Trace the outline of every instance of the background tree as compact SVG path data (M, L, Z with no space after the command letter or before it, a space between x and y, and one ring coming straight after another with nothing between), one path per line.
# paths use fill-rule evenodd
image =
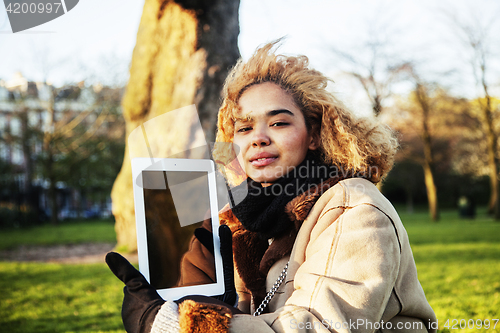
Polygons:
M439 220L439 214L437 190L436 184L434 178L434 158L432 149L429 119L431 115L432 111L427 87L417 79L414 92L416 100L421 109L421 138L423 143L424 157L423 164L424 176L427 192L429 206L429 210L432 220L435 221Z
M220 102L220 93L224 80L230 69L239 57L237 38L239 33L238 14L239 0L187 0L183 1L163 0L146 0L144 7L130 69L130 77L122 104L127 127L127 137L130 132L145 122L166 112L190 105L195 104L197 108L206 139L213 142L215 136L216 116ZM133 251L137 249L130 156L127 148L123 164L112 190L113 212L116 219L117 244L118 250ZM192 133L185 131L181 132L175 123L163 131L169 137L164 142L160 153L163 157L188 149L187 144Z
M391 94L391 87L394 82L398 80L399 75L405 64L393 64L387 59L387 55L383 53L384 43L377 41L371 41L365 45L363 55L369 55L368 59L364 60L346 52L339 51L335 51L336 54L350 64L351 68L345 71L345 73L355 78L360 83L368 98L371 104L372 111L375 116L379 116L383 109L384 102Z
M40 135L39 129L35 128L30 124L29 109L26 105L25 97L20 94L15 102L17 109L13 116L19 120L20 126L20 132L17 136L10 133L9 134L11 141L14 141L14 144L20 146L23 157L23 163L22 170L24 174L24 180L21 191L25 194L20 196L19 204L24 206L23 210L29 213L30 218L34 218L33 224L39 223L41 219L38 202L35 191L33 187L33 180L35 175L33 155L34 156L33 142L36 142ZM27 221L23 221L19 224L26 224Z
M0 202L5 203L10 201L10 205L2 205L2 213L0 213L0 227L7 227L38 224L42 220L42 215L38 208L38 201L35 195L32 182L35 175L33 154L34 156L33 144L39 136L39 131L30 125L29 109L26 105L26 96L17 91L12 95L16 97L13 103L15 107L9 118L9 122L4 130L0 132L0 141L2 144L2 158L0 158L0 167L2 175L0 182L2 190L0 196ZM22 154L22 164L11 163L13 155L18 155L17 161Z
M435 178L435 173L434 156L432 146L432 137L430 127L430 119L434 112L431 98L429 95L429 91L430 85L423 82L412 65L406 65L407 69L414 84L413 94L416 102L420 108L421 112L421 130L420 135L423 145L424 158L422 163L429 207L429 212L432 220L435 221L439 220L439 211L437 189Z
M76 116L68 114L66 119L62 119L63 126L58 127L57 138L54 142L54 148L57 154L57 161L54 166L57 182L64 182L68 187L78 190L81 196L103 206L108 198L115 178L119 171L122 161L116 156L122 156L124 152L125 127L124 120L121 114L120 102L122 98L123 88L99 87L96 92L96 99L93 106L85 112L80 113ZM80 200L79 214L86 208L82 206L85 200Z
M402 148L397 157L397 163L395 169L401 169L399 178L403 177L406 170L412 170L410 161L421 166L422 170L430 216L435 221L439 220L438 189L436 178L437 173L449 175L453 170L453 148L457 138L465 128L459 124L462 118L462 113L465 108L464 103L452 96L440 86L422 81L413 70L411 74L414 81L414 90L406 96L399 97L393 107L387 109L387 117L392 127L396 129L399 133ZM415 187L414 181L404 180L407 196L412 196L412 192ZM415 169L407 176L415 178Z
M404 74L405 62L398 56L399 52L394 52L393 48L395 44L392 39L398 34L391 25L392 17L385 17L381 14L387 10L380 7L373 17L367 18L367 37L365 41L360 43L355 47L342 48L329 46L328 48L337 61L336 66L346 74L354 78L359 83L370 102L373 113L376 117L380 115L383 110L385 102L392 94L393 85L399 81L401 74Z
M451 22L452 27L461 44L461 50L466 56L466 60L472 71L478 92L477 102L474 106L479 112L475 113L482 124L485 135L488 172L490 180L490 198L488 206L488 210L490 214L494 214L496 220L500 220L500 183L499 160L498 152L499 148L499 130L495 128L495 124L500 114L500 109L493 104L493 98L490 94L491 86L491 75L494 71L490 66L491 60L495 55L493 51L494 42L498 36L494 33L498 13L489 19L478 15L474 11L468 21L459 18L452 13L447 13L447 17Z
M124 147L124 122L121 116L120 104L123 88L103 87L99 85L88 86L83 83L55 87L46 83L30 81L21 76L9 86L7 98L3 97L2 122L6 123L1 134L1 157L7 164L11 164L10 177L16 181L3 188L7 192L0 200L14 205L19 214L8 225L26 226L45 220L45 212L50 214L52 222L57 225L60 207L73 210L79 194L87 193L99 201L106 202L121 162L109 153L112 149L122 156ZM85 174L83 170L93 173L92 175ZM72 199L68 193L75 195ZM74 210L71 216L76 217Z
M113 88L96 86L92 87L79 86L65 86L57 88L51 87L49 100L45 103L48 114L43 131L43 151L39 159L39 171L42 178L47 180L49 185L48 195L51 213L51 222L57 225L59 217L59 206L57 200L57 182L71 183L77 189L84 189L84 182L101 181L97 174L90 177L78 172L90 167L94 163L97 171L102 167L107 168L114 176L119 171L111 166L115 163L105 164L111 160L99 152L105 152L119 145L124 136L120 115L120 103L123 88ZM95 98L93 102L88 105L86 110L71 110L71 104L66 101L78 99L85 88L94 90ZM105 159L95 164L97 156ZM96 191L105 189L94 187Z

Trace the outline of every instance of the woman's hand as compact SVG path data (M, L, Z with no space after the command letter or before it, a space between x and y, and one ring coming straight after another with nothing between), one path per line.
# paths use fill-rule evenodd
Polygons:
M122 318L124 325L126 331L130 333L149 333L156 316L161 307L165 302L137 269L129 263L129 261L119 254L115 252L111 252L106 255L106 262L113 273L125 284L124 291L124 296L122 308ZM219 233L221 241L221 255L223 260L224 272L225 293L219 296L213 297L194 295L184 297L174 302L179 304L188 299L201 303L218 305L227 307L234 314L242 312L232 306L236 303L236 292L234 284L234 278L232 250L232 236L230 228L224 225L219 227ZM213 251L212 233L203 228L204 231L197 230L195 234L202 244Z
M113 273L125 284L124 291L124 296L122 308L122 318L125 330L130 333L149 333L156 315L161 307L165 302L158 294L154 288L149 284L142 274L123 257L119 253L111 252L106 255L106 262Z

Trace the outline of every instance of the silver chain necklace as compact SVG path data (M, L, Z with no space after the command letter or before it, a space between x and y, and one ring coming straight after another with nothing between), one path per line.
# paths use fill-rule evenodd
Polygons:
M257 309L253 314L253 316L260 316L271 300L274 296L276 292L279 288L286 277L287 273L288 267L289 262L288 261L283 270L276 281L273 286L269 291L266 296Z

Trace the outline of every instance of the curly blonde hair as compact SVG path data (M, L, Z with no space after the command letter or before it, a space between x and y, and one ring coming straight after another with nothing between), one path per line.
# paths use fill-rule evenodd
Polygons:
M266 82L275 83L290 94L303 113L308 131L320 133L320 146L317 151L322 162L328 165L335 165L350 174L364 177L375 183L380 182L392 167L398 144L392 130L372 119L355 117L334 95L326 90L329 79L318 71L308 68L308 58L304 56L292 56L276 55L273 48L279 44L279 40L267 44L257 50L247 62L239 60L226 79L223 90L223 102L218 114L216 142L233 142L235 117L239 107L239 98L250 86ZM226 176L232 184L239 184L245 176L235 159L235 152L226 145L221 145L219 149L215 148L213 154L217 163L225 165L227 171Z

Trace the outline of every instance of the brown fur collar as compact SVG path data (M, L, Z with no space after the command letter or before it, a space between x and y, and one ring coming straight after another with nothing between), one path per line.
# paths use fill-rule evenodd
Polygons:
M236 269L245 284L247 289L251 291L254 304L259 304L264 298L266 294L265 285L267 273L274 263L278 260L290 254L292 249L298 232L302 224L312 207L321 195L329 188L336 184L341 179L337 177L330 179L322 184L322 186L314 186L308 191L298 196L289 202L285 207L285 211L289 218L294 223L289 232L282 236L276 239L269 245L267 239L261 239L257 233L246 230L238 220L231 210L226 211L220 215L220 222L229 226L233 234L233 252Z
M186 300L179 305L179 318L180 332L189 332L212 333L229 332L229 321L232 316L230 311L227 307L211 304L202 303L191 300Z

